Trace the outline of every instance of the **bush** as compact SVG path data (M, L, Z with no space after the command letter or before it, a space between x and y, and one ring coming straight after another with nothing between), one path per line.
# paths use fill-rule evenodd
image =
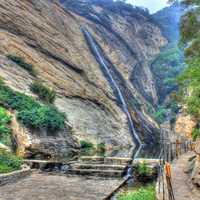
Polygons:
M163 123L165 120L167 116L167 112L166 108L165 108L162 106L158 107L158 108L154 114L153 112L153 116L155 120L159 123Z
M192 137L193 141L196 141L197 138L200 137L200 129L199 128L195 128L192 132Z
M10 146L11 144L11 129L9 128L9 124L11 121L11 116L9 116L4 108L0 107L0 142L3 144Z
M11 172L15 170L19 170L22 164L22 159L12 154L5 151L2 151L1 149L0 154L0 173L6 173Z
M105 153L106 149L105 143L100 143L98 144L97 145L97 152L101 153Z
M26 63L23 58L17 56L11 55L7 55L7 59L8 58L24 69L29 72L29 74L36 77L37 74L35 70L33 65L31 64Z
M34 128L38 129L42 128L46 128L50 130L56 131L64 128L65 126L65 116L64 114L59 112L54 106L43 105L38 102L31 97L21 93L17 92L6 86L2 83L1 85L0 83L0 103L5 106L9 108L13 109L17 111L17 118L22 121L23 124L30 128Z
M133 166L134 177L136 177L139 182L144 183L151 182L155 180L157 176L157 170L153 168L150 168L147 164L146 162L142 162L144 163L137 164Z
M144 162L138 165L138 169L139 175L143 176L147 176L151 174L152 172L151 168L148 167L146 162Z
M94 145L90 142L85 140L81 140L80 143L82 149L94 149Z
M56 93L54 90L47 87L40 82L33 82L35 83L31 84L30 88L33 93L37 94L39 98L47 103L53 103L55 101Z
M156 196L155 187L153 186L145 186L147 187L143 187L138 190L133 192L121 193L118 197L117 199L120 200L156 200Z

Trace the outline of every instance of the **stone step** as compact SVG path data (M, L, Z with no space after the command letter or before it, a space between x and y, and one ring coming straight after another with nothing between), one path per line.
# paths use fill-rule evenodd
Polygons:
M77 164L73 164L72 167L74 169L92 169L107 170L123 170L121 171L125 170L126 166L127 165L116 165L100 164L93 164L79 163L75 163Z
M126 165L133 160L130 158L113 157L100 157L96 156L94 157L88 156L84 156L80 158L81 161L85 163L93 163L104 164L102 163L107 164L111 164L122 165Z
M71 175L75 175L90 176L104 177L111 178L119 178L123 177L123 170L105 170L89 169L71 169L66 172L66 173Z

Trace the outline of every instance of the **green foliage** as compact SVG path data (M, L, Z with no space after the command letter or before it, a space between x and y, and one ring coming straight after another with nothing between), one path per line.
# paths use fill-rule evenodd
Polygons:
M121 193L118 197L117 199L120 200L156 200L156 196L155 187L150 185L150 186L143 187L136 191L130 192Z
M43 105L38 102L31 97L21 93L15 91L8 87L3 84L0 84L0 104L1 104L7 107L18 111L17 114L17 118L23 122L27 127L32 128L40 129L41 128L45 128L52 131L56 131L64 128L65 126L65 116L64 114L59 112L54 106Z
M181 87L184 92L182 94L182 102L186 104L187 106L188 113L194 116L198 119L200 119L200 59L198 58L196 59L195 59L188 61L188 68L179 76L178 80Z
M82 150L83 149L94 149L94 147L93 143L89 142L91 141L81 140L80 142Z
M65 118L64 114L58 112L56 108L51 106L40 106L37 108L32 108L29 110L26 109L19 112L18 115L18 119L23 122L23 124L29 127L34 128L46 128L49 130L56 131L54 130L62 129L64 128L64 124Z
M149 168L146 162L144 162L140 164L139 163L138 170L139 175L143 176L150 175L152 172L151 168Z
M199 33L200 27L200 23L199 19L200 15L200 0L185 0L186 5L197 4L196 8L189 9L187 13L182 17L181 28L181 41L185 47L185 55L187 67L185 71L178 77L178 81L180 88L178 99L182 104L186 105L187 112L193 116L198 120L200 120L200 31ZM200 131L198 125L193 131L192 136L194 141L195 139L200 136Z
M177 87L176 78L184 68L185 67L183 63L183 55L182 51L178 48L177 42L172 42L174 43L169 43L167 46L162 49L160 54L154 61L152 65L152 69L155 76L155 80L157 84L161 99L160 100L161 102L166 98L164 97Z
M11 116L9 116L4 108L0 107L0 142L6 145L10 146L11 144L11 129L9 128L9 124L11 121Z
M99 153L103 153L101 154L105 153L106 149L105 143L100 143L98 144L97 145L97 152Z
M183 18L182 17L181 30L181 41L183 42L187 42L196 38L199 32L200 26L200 22L198 20L198 15L199 13L193 10L188 12L187 12Z
M44 85L40 82L34 82L30 87L32 92L33 92L39 96L39 98L47 103L53 103L55 101L56 93L53 89L51 89Z
M193 128L192 137L193 141L196 141L197 138L200 137L200 129L199 128L195 128L194 130Z
M17 56L11 55L7 55L8 58L24 69L29 72L30 75L35 76L38 74L36 72L33 65L31 64L26 63L23 58Z
M154 168L149 167L146 162L144 162L142 163L134 164L133 167L133 173L134 177L138 180L137 181L144 184L152 182L156 180L157 176L157 170Z
M158 107L158 108L154 114L153 112L153 116L155 120L159 123L163 123L165 120L167 116L167 111L165 107L162 106Z
M22 164L22 159L12 154L5 151L2 151L1 149L0 154L0 173L6 173L11 172L15 170L19 170Z

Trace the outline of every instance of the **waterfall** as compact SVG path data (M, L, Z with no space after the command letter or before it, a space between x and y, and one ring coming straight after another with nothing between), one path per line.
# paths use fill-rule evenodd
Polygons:
M99 64L103 67L106 73L110 80L113 87L116 91L120 101L122 105L122 108L127 117L128 123L130 127L130 130L134 139L134 143L135 142L137 146L137 150L134 156L134 158L137 157L143 145L135 129L133 121L130 113L128 109L128 106L121 91L120 87L119 87L117 82L114 78L111 71L107 65L107 63L105 59L101 54L100 48L98 47L94 38L93 37L86 28L82 27L81 26L81 31L82 31L88 43L88 44L93 52L94 55Z

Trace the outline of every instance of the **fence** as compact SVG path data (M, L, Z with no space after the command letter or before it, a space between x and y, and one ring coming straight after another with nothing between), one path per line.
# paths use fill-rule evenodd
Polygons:
M171 200L175 200L175 198L172 185L171 180L170 163L172 163L174 159L178 159L182 154L187 152L193 150L194 146L194 143L191 141L182 141L176 140L176 142L171 142L168 140L164 140L163 138L162 143L162 149L159 158L160 161L159 166L158 191L160 195L162 192L162 200L167 200L167 199Z

